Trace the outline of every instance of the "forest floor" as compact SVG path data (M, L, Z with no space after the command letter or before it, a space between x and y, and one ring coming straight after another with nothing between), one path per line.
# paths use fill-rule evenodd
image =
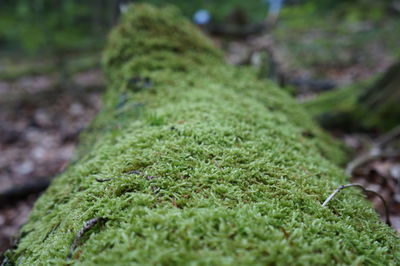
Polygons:
M74 70L69 82L60 81L57 70L48 71L52 67L41 66L44 71L21 71L16 74L10 73L10 62L0 62L0 249L0 253L11 246L13 238L26 220L34 202L53 177L62 172L72 157L79 139L79 134L88 124L101 107L101 94L105 87L105 80L98 65L91 63L100 56L96 54ZM369 22L350 24L341 33L328 22L319 27L308 28L309 24L295 30L292 22L283 20L274 30L272 34L261 36L250 36L244 39L223 39L217 36L215 40L226 52L227 61L233 64L249 64L260 70L261 51L270 51L268 65L275 70L263 70L262 75L283 80L284 87L301 102L322 92L344 86L375 77L387 69L396 59L390 46L399 39L389 40L382 38L394 27L390 23L379 26L380 31L370 31L377 26ZM376 159L362 165L355 170L352 181L380 193L388 203L393 227L400 233L400 156L389 159ZM355 157L364 153L381 133L377 132L348 132L336 130L332 134L341 139L354 151ZM368 195L377 210L383 216L385 208L379 198ZM31 61L26 69L39 69ZM324 40L330 40L327 44Z
M51 178L63 171L68 162L72 157L79 138L79 134L88 124L100 108L101 104L101 96L104 86L104 79L99 68L95 68L74 74L72 78L73 86L86 89L64 88L55 75L43 74L33 76L25 75L12 80L0 80L0 195L0 252L10 247L13 238L17 233L21 225L25 222L34 202L38 196L47 186Z

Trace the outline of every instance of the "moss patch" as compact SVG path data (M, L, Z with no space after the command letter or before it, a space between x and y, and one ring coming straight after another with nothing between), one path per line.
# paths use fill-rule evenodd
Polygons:
M328 128L357 129L376 129L388 131L398 125L400 114L400 109L398 105L400 94L397 89L399 85L395 75L389 75L388 82L383 79L385 75L378 78L376 77L365 82L361 82L350 86L323 93L312 99L304 102L303 105L313 117L315 117L322 126Z
M9 254L11 260L20 265L45 264L65 264L70 246L85 221L98 217L108 219L103 226L90 230L72 256L70 263L86 265L120 264L169 265L173 264L226 265L291 264L296 265L325 264L373 264L394 265L398 263L400 242L393 231L379 220L376 214L358 191L348 191L341 194L324 209L321 204L335 187L346 182L343 171L337 166L346 158L340 147L320 130L302 108L271 83L257 79L256 73L246 68L235 68L225 64L220 53L173 8L157 9L144 5L135 5L128 12L120 25L111 33L108 47L105 53L105 68L110 80L109 89L104 99L105 107L83 139L83 145L76 161L63 174L56 178L46 193L38 200L28 222L24 227L17 249ZM148 86L138 83L143 89L133 89L129 84L136 80L148 80Z
M332 128L355 129L351 127L365 128L365 124L361 117L357 117L359 106L358 100L363 91L363 85L358 84L350 87L346 87L322 93L313 98L302 103L303 107L307 109L308 113L312 115L324 128Z

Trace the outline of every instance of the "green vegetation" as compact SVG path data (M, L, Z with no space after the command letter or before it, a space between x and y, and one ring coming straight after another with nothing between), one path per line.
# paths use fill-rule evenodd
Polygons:
M0 64L7 65L0 73L0 80L5 81L13 81L24 76L45 75L58 73L60 70L58 65L53 60L37 62L37 60L27 60L25 59L18 62L18 59L11 58L3 59ZM100 66L99 52L91 54L81 54L72 56L69 56L67 62L65 62L65 70L70 74L72 74L90 69L92 69Z
M348 128L348 126L354 126L352 128L389 130L397 126L399 121L400 113L400 108L398 104L400 100L399 88L400 86L400 80L399 76L400 70L400 62L390 67L388 71L374 79L347 87L320 94L315 98L305 102L303 104L310 114L317 118L322 125L329 128Z
M157 9L142 4L130 9L112 33L104 57L105 71L109 78L108 91L104 98L104 108L82 139L81 150L76 160L63 174L56 178L49 189L37 202L27 224L23 227L17 248L6 255L17 265L77 263L83 265L130 264L187 265L192 264L209 265L287 265L366 264L399 265L400 241L392 230L378 219L377 215L358 191L344 191L325 208L320 205L336 187L347 181L339 165L347 158L341 147L318 128L302 107L271 82L258 79L254 70L226 65L220 52L173 8ZM86 233L69 261L67 257L72 243L85 221L102 216L106 221Z
M389 130L398 124L399 111L397 104L399 100L396 85L391 85L391 89L385 89L377 88L369 95L365 95L368 88L374 85L372 79L376 79L383 66L387 66L396 61L400 54L398 48L400 32L400 24L396 12L389 12L389 1L352 0L344 1L308 1L302 5L290 6L282 10L279 23L272 33L275 41L275 52L279 55L287 73L293 71L300 72L302 76L318 79L327 79L335 82L342 88L322 94L302 105L326 128ZM386 84L380 87L390 86Z
M383 58L400 56L398 47L400 32L400 23L397 16L387 12L387 1L371 1L367 0L349 1L327 1L308 1L301 5L288 6L282 10L279 22L272 33L285 63L291 69L299 69L310 71L314 77L321 77L326 78L329 69L334 71L341 70L356 63L369 68L375 67L381 63Z
M2 7L0 11L0 46L3 51L8 51L34 55L40 54L40 56L56 53L88 49L102 46L101 40L111 24L109 19L112 14L108 14L111 6L97 3L95 10L93 1L85 0L81 1L73 0L63 1L59 2L50 0L6 0L2 2Z
M3 0L0 12L0 48L4 51L34 55L46 53L63 53L67 51L88 50L102 46L105 34L113 23L117 20L118 1L114 0L109 1L95 0L67 0L60 3L50 0ZM247 1L245 5L241 0L228 0L212 1L196 0L192 1L180 0L143 0L138 2L145 2L160 6L171 4L178 6L187 17L191 18L198 9L206 9L210 11L213 21L217 23L227 19L233 10L241 10L245 15L249 23L264 19L268 8L265 2L257 0Z
M341 128L350 129L347 127L365 128L366 126L365 121L356 116L360 113L358 109L358 100L364 89L365 85L363 82L363 85L359 84L348 87L338 89L328 92L323 93L310 100L306 101L302 104L305 109L307 109L308 113L317 119L322 126L328 128Z

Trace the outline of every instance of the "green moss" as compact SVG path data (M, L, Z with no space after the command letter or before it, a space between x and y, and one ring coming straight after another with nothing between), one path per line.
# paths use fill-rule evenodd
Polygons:
M398 123L400 115L400 110L398 106L399 96L397 92L397 85L393 82L391 89L388 85L379 85L377 77L367 81L358 83L351 86L323 93L314 98L304 102L302 104L312 116L316 118L321 125L328 128L346 128L351 127L359 129L377 129L387 131L395 127ZM373 106L369 101L374 99L377 95L379 97L377 102ZM367 100L362 97L368 96ZM372 92L367 89L374 89Z
M320 94L316 98L306 101L302 104L307 110L313 116L329 112L333 110L337 110L343 112L347 112L353 110L359 96L362 91L361 86L354 86L350 87L342 88L339 89Z
M172 8L159 10L145 5L135 5L112 33L105 55L105 69L110 78L109 90L105 96L105 107L83 139L87 150L80 153L78 160L54 180L47 192L38 200L22 233L17 249L9 254L11 260L20 265L43 264L64 264L72 242L85 221L97 217L107 218L104 226L99 226L88 232L69 263L88 265L126 264L161 265L181 264L220 265L248 265L371 264L394 265L398 263L400 241L392 230L380 221L368 203L358 192L348 191L341 194L324 209L321 204L333 189L347 181L338 165L346 157L340 147L322 132L301 107L285 93L266 81L258 80L254 71L246 68L235 68L224 63L220 52L215 50L212 45ZM133 76L148 77L152 86L132 91L126 82ZM106 182L97 182L95 178L112 179ZM140 103L141 112L134 103Z

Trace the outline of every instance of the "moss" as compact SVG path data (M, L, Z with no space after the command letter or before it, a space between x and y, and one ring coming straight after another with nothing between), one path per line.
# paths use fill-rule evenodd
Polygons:
M327 92L322 93L314 98L306 101L302 103L303 107L325 128L337 128L353 130L355 128L350 128L348 127L365 128L365 126L362 119L357 119L357 115L358 99L363 90L362 85L359 84L349 87L342 88Z
M106 105L82 141L87 150L82 151L76 162L54 180L47 192L38 200L22 233L17 249L8 255L15 264L65 264L70 246L85 221L98 217L107 219L104 225L90 230L74 253L69 263L88 265L125 264L164 265L178 264L225 265L291 264L296 265L323 264L370 264L393 265L398 263L400 242L393 230L382 223L365 199L356 191L341 193L326 209L320 206L333 189L347 181L338 165L346 157L338 145L323 133L301 107L285 93L266 81L258 80L254 71L246 68L235 68L224 63L220 52L214 49L208 40L198 32L172 8L157 9L144 5L135 5L128 12L120 25L111 33L108 47L105 53L105 69L111 81L104 99ZM152 84L139 90L130 90L126 80L134 76L147 78ZM99 183L95 178L109 181ZM135 104L141 104L139 113Z
M397 90L398 86L396 79L397 75L389 75L390 79L388 84L381 84L385 75L380 75L379 79L376 77L364 82L357 83L351 86L323 93L312 99L304 102L303 105L313 117L315 117L322 126L328 128L355 129L376 129L384 131L388 131L398 125L400 114L400 109L398 106L400 95Z
M359 98L360 105L359 110L360 109L359 113L364 114L365 124L372 126L378 126L387 130L395 127L399 124L400 110L399 102L400 100L400 62L398 62L389 67L385 73L380 76L378 80L371 85L363 92Z

